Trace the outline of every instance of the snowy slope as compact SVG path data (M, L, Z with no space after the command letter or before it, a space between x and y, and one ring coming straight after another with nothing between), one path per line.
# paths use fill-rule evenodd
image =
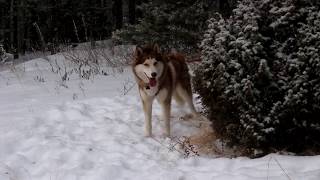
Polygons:
M232 159L200 156L200 157L193 156L186 158L176 150L172 148L174 141L162 138L159 104L155 104L153 117L154 129L154 138L143 138L143 116L140 101L135 87L127 94L123 87L131 88L132 84L125 83L132 81L130 68L126 68L123 73L113 73L111 69L108 76L99 75L90 80L82 80L73 74L67 82L61 82L61 76L52 72L52 68L46 60L36 59L19 65L9 70L0 72L0 180L78 180L151 179L194 180L192 179L247 180L265 179L276 180L301 180L320 180L320 156L308 157L283 156L272 154L262 158L252 160L244 157ZM198 130L191 122L178 120L184 114L174 105L172 114L173 136L177 138L190 135ZM63 59L57 56L60 61Z

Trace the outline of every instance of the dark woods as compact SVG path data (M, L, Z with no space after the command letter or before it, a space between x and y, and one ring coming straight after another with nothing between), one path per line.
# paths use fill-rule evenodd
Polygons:
M26 51L43 50L53 45L69 44L105 39L111 36L112 32L116 29L120 29L124 23L131 23L132 24L136 22L136 10L136 4L141 2L125 0L83 0L79 1L73 0L0 0L0 43L4 44L5 49L12 53L23 53Z
M82 0L78 1L74 0L0 0L0 41L8 52L16 54L22 54L28 51L47 50L51 47L55 47L63 45L69 45L84 42L106 39L110 38L113 31L123 28L126 24L131 25L141 22L138 20L149 14L143 12L143 8L140 8L143 3L152 3L158 0ZM230 14L232 1L216 0L200 0L208 4L212 4L214 8L227 15ZM158 1L164 4L168 1Z

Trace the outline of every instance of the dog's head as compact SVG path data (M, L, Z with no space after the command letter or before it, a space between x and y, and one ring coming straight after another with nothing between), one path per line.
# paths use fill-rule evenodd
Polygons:
M156 44L152 45L150 45L143 47L136 47L135 56L135 60L133 66L134 70L136 74L144 83L149 84L150 87L155 87L158 83L158 81L162 74L164 70L165 66L165 60L161 54L159 46Z

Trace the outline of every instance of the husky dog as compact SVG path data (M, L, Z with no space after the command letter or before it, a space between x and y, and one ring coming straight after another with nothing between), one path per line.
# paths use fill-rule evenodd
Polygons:
M154 99L157 99L162 108L162 113L165 124L165 136L170 137L170 119L171 101L172 97L181 105L187 103L193 116L197 115L193 102L190 76L188 72L188 68L183 55L176 52L172 52L168 54L164 54L160 52L159 46L156 44L154 45L150 45L143 47L136 47L134 60L132 67L139 90L140 96L142 101L145 118L145 136L150 137L152 134L152 124L151 120L152 114L152 104Z

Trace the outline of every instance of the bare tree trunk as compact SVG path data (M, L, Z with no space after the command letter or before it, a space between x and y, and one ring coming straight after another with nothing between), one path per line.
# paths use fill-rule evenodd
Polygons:
M40 28L36 22L34 22L33 25L36 29L41 42L41 46L43 53L46 49L46 44L44 38L40 29Z
M135 13L136 19L137 19L142 17L143 13L140 9L136 9L136 15ZM136 7L141 5L141 4L145 2L145 0L135 0L136 2Z
M123 24L123 11L122 0L114 0L113 5L113 12L115 19L116 29L121 29Z
M25 28L24 25L24 0L20 0L20 1L17 7L18 7L17 10L17 52L20 53L24 51L23 49Z
M85 39L86 43L88 40L88 34L87 25L86 24L84 15L82 13L81 17L83 26L84 27Z
M10 22L10 50L12 51L14 48L14 34L15 30L14 25L15 24L14 21L14 0L11 0L10 5L10 14L9 12L10 16L9 14Z
M131 24L135 24L136 18L136 1L134 0L129 0L128 6L130 7L128 7L129 11L129 23Z
M0 36L3 37L4 37L5 31L6 27L7 29L5 22L5 21L3 18L0 22ZM0 7L0 17L3 17L1 18L5 17L5 8L4 7ZM1 41L0 43L2 43Z
M78 33L78 29L74 20L73 18L72 20L74 28L74 30L78 43L80 43L79 34Z
M218 7L221 14L225 17L226 17L230 16L231 12L231 8L229 3L228 0L219 0L218 3Z

